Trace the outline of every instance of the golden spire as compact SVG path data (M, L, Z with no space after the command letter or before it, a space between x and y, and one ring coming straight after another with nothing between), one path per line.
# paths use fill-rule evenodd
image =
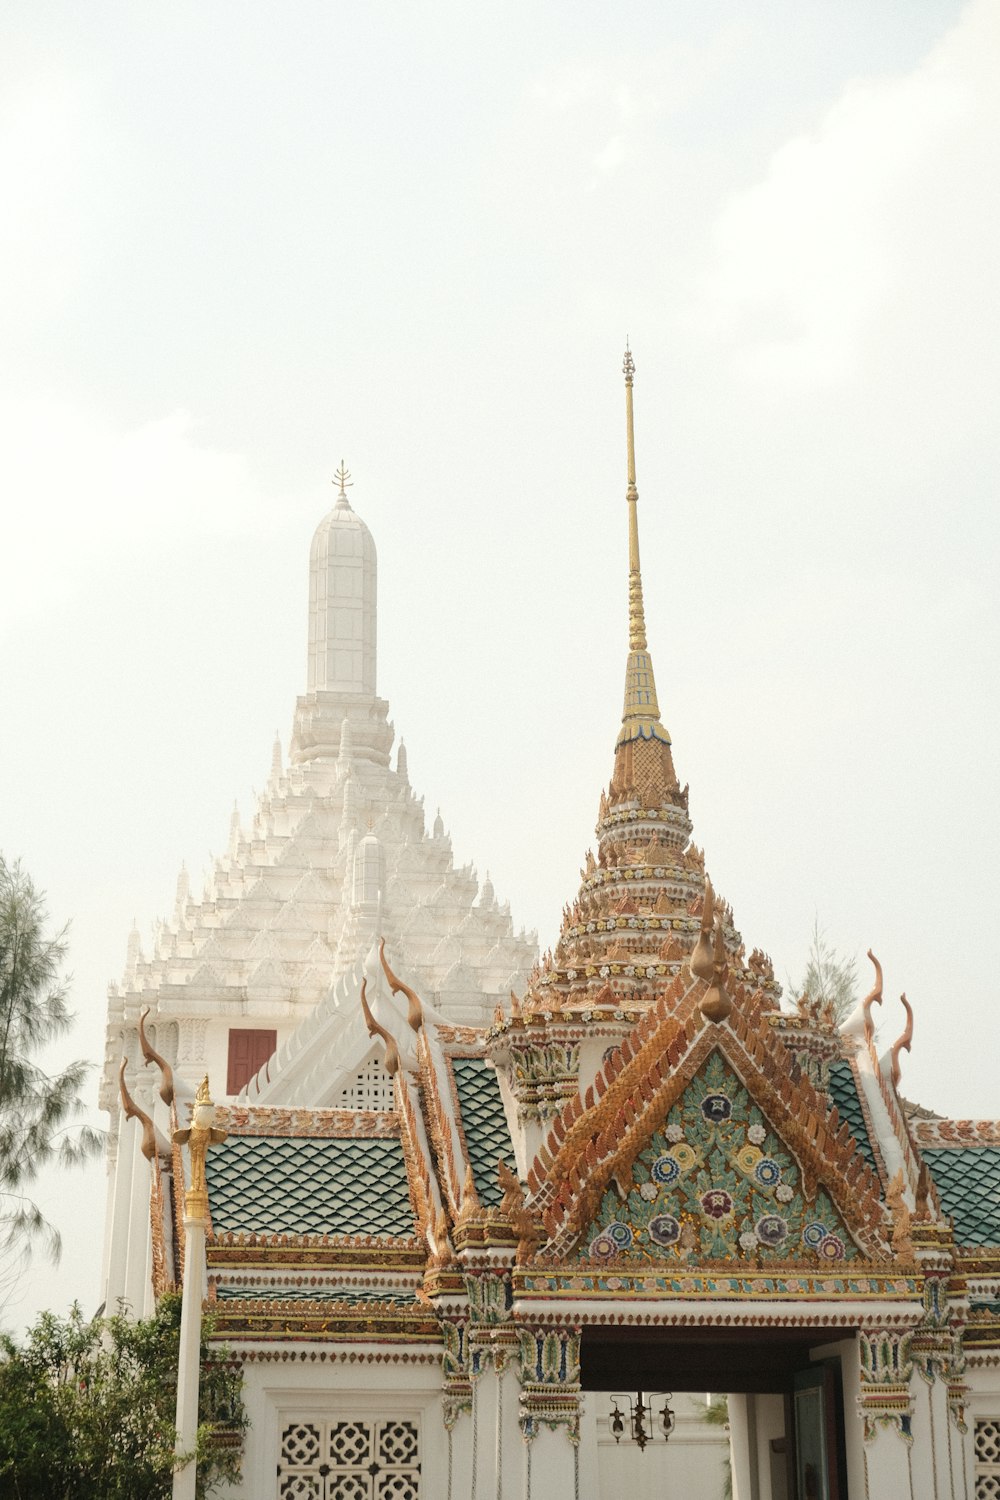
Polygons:
M630 350L627 344L623 363L626 391L627 443L627 500L629 508L629 651L646 650L646 640L639 553L637 510L638 491L636 486L633 411L633 381L635 366Z
M638 495L635 470L633 399L634 360L627 344L623 365L626 395L627 450L627 492L629 539L629 654L627 666L622 730L618 739L618 746L636 739L656 739L669 746L670 737L660 720L652 663L647 649L640 564L637 509Z

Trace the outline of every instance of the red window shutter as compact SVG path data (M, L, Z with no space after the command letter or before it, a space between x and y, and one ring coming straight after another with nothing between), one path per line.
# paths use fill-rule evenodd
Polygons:
M229 1030L227 1081L227 1093L231 1095L238 1093L274 1053L276 1046L276 1030L234 1028Z

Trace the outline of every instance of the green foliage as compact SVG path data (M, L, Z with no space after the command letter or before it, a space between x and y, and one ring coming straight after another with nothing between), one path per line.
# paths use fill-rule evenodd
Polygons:
M56 1075L47 1074L34 1060L38 1050L67 1031L73 1018L66 1004L66 983L59 977L66 951L65 930L48 937L44 899L17 862L9 866L0 855L0 1287L17 1273L18 1260L39 1237L55 1260L59 1254L59 1235L24 1191L43 1167L53 1162L75 1166L100 1152L104 1141L101 1132L71 1124L83 1107L79 1094L90 1065L77 1061Z
M170 1495L175 1457L175 1407L180 1318L180 1296L162 1297L153 1318L135 1323L121 1315L87 1322L76 1305L66 1320L44 1312L19 1348L9 1336L0 1336L0 1500L159 1500ZM238 1477L242 1435L247 1425L240 1393L241 1378L228 1353L203 1341L198 1466L198 1496L205 1496L219 1483Z
M829 943L817 917L814 924L804 977L796 984L790 981L788 986L789 998L796 999L807 994L811 1001L822 1006L831 1005L835 1022L843 1021L858 1002L856 964L855 958L846 958Z

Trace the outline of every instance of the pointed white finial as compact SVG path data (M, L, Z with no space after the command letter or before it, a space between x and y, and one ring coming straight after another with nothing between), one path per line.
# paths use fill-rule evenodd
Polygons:
M127 940L126 969L133 970L135 966L142 958L141 941L137 920L133 917L133 923Z

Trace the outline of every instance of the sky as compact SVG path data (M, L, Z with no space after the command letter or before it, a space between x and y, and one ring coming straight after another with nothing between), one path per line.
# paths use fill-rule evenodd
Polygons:
M802 975L815 923L868 986L870 945L885 965L884 1045L903 1031L902 990L916 1013L902 1091L953 1117L999 1117L992 923L998 889L998 377L1000 373L1000 8L991 0L700 1L548 4L187 2L165 8L12 0L0 62L0 681L0 851L21 858L69 933L75 1029L48 1061L102 1057L107 983L122 972L128 929L169 915L182 860L194 884L225 845L234 798L247 814L305 683L308 546L342 457L379 550L379 680L431 819L439 805L456 848L547 947L574 892L612 760L627 649L623 343L634 351L637 471L647 622L662 711L710 870L748 944L768 950L782 981ZM104 1169L42 1178L36 1196L65 1238L58 1270L37 1257L0 1316L19 1328L41 1308L98 1305Z

